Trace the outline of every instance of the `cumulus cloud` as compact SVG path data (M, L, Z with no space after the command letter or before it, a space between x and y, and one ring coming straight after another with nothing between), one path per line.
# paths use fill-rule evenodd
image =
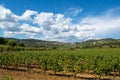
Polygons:
M32 26L30 26L29 24L22 22L22 23L19 21L25 21L23 20L31 21L32 19L32 17L30 16L37 14L37 12L35 11L30 10L26 10L24 14L23 12L23 15L19 16L14 14L14 12L13 14L11 10L6 8L1 5L0 6L0 29L4 30L3 31L3 36L6 37L14 37L19 34L22 34L27 36L28 39L28 37L32 37L36 34L34 33L39 33L39 31L40 33L39 28Z
M37 14L39 12L31 10L27 10L21 15L23 16L18 17L20 21L21 20L26 20L30 21L31 20L32 21L33 20L32 17L33 16Z
M10 10L5 8L1 5L0 6L0 19L1 23L3 21L11 22L15 22L16 21L14 17L14 15Z
M49 25L52 25L54 22L54 14L53 13L49 13L41 12L40 14L36 15L34 22L35 23L39 24L39 26L41 26L47 29L49 29Z
M39 28L31 26L28 24L24 24L26 23L22 24L22 25L18 27L24 32L28 32L35 33L40 33L41 32Z
M6 30L7 29L8 30L12 30L13 26L15 28L18 24L14 14L8 9L4 8L1 4L0 7L0 28ZM13 30L14 30L14 29L13 28Z
M116 8L114 11L113 9L111 13L109 9L103 16L103 14L95 17L96 16L91 17L89 16L85 17L78 23L75 24L71 21L74 19L70 18L67 18L62 14L44 13L46 12L38 14L39 15L40 15L42 16L36 16L35 20L40 26L42 32L45 37L46 40L51 40L68 41L72 42L79 41L85 39L99 38L99 35L102 35L103 37L110 33L119 29L120 29L120 17L119 15L115 16L112 15L115 10L116 12ZM45 17L45 19L41 17L43 17L42 15L44 15ZM117 9L118 11L118 8Z
M72 23L72 19L71 18L67 18L62 14L44 13L46 12L42 13L44 12L40 13L37 15L36 16L34 20L34 23L36 23L40 25L40 30L41 30L43 35L45 36L45 40L53 40L64 41L68 42L66 41L74 41L79 40L85 37L89 37L93 36L91 32L91 29L93 32L93 28L86 25L82 25L81 23L75 24Z
M68 42L73 42L80 41L86 39L99 38L98 35L102 35L103 36L112 32L120 29L120 16L118 15L116 16L112 15L115 10L116 12L116 9L111 10L111 11L109 10L105 13L101 15L95 17L95 16L90 17L90 16L85 17L78 22L79 23L74 23L74 18L70 17L66 17L66 15L64 14L57 14L50 12L39 12L31 10L27 10L20 16L19 16L15 14L9 9L6 8L1 5L0 6L0 29L2 29L5 37L14 37L18 35L25 35L26 38L37 38L36 35L38 36L39 35L41 36L42 34L42 39L40 36L40 39L49 40ZM83 10L81 9L72 9L71 7L70 11L74 11L74 13L70 13L70 14L74 14L74 16L76 16Z

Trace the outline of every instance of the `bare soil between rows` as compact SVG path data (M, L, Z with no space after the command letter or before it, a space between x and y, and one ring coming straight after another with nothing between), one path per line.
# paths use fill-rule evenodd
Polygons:
M31 70L33 71L28 72L23 68L22 67L18 69L9 68L7 69L1 68L0 71L0 80L1 80L5 77L11 77L15 80L97 80L97 75L93 74L83 73L78 73L76 79L73 75L73 73L69 73L57 72L56 76L55 74L54 76L54 72L50 70L45 73L47 74L44 75L42 70L34 68L34 69ZM112 80L113 76L104 76L103 75L102 80ZM116 80L120 80L120 77L118 76L114 79Z

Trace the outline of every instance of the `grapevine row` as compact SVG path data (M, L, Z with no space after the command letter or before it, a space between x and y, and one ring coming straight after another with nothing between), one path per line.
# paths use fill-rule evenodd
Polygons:
M101 76L105 75L105 76L109 75L113 72L118 72L120 75L120 57L116 55L110 55L112 54L106 55L99 54L94 55L84 54L84 55L79 52L75 51L46 51L36 52L38 51L30 52L28 51L24 52L13 52L0 54L0 67L5 67L6 69L12 66L12 68L16 69L22 66L28 70L26 71L31 71L31 67L36 67L34 68L42 69L44 74L46 74L46 71L50 70L54 71L54 74L57 74L57 72L61 72L66 73L71 72L76 78L76 74L85 72L99 75L99 78L101 78Z

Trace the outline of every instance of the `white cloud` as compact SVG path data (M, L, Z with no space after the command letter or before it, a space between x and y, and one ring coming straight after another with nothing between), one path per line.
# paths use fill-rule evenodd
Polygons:
M78 39L76 38L84 37L82 36L78 36L81 35L86 35L87 31L87 28L85 31L85 27L84 27L79 24L74 24L73 25L72 20L71 18L67 18L62 14L57 14L45 12L42 12L38 14L38 12L37 11L27 10L22 14L24 15L20 16L13 14L10 10L5 8L6 7L0 6L1 10L0 13L1 11L0 20L0 26L2 27L0 27L3 31L4 36L5 36L11 37L9 35L10 33L12 37L13 36L20 34L23 34L29 37L33 37L38 34L43 34L44 38L44 39L49 40L50 40L67 41L68 39L72 38ZM26 22L24 22L24 20L27 20L28 22L32 20L34 20L33 23L29 24ZM37 24L40 26L38 27L36 27L32 25ZM23 21L23 22L22 23L18 21ZM34 16L34 17L31 16L35 15ZM75 39L71 39L73 40Z
M109 33L117 30L120 29L120 23L119 25L120 21L120 16L116 17L116 18L109 16L110 17L106 16L108 17L104 16L101 16L97 17L88 17L83 19L82 23L87 23L87 26L94 28L93 32L94 31L93 33L97 34L95 35L100 34L105 34L103 35L108 34L109 34Z
M0 7L0 28L4 30L10 31L14 31L15 29L18 30L16 26L20 25L19 24L17 21L17 19L16 19L14 14L8 9L4 8L1 4Z
M34 36L38 35L42 35L42 39L40 36L41 39L48 40L63 41L67 42L71 42L80 41L84 39L88 39L95 38L95 37L99 38L98 35L103 35L103 36L117 30L120 30L120 16L118 15L116 16L112 15L115 10L114 9L103 14L99 16L94 17L96 16L91 17L87 16L80 20L81 21L77 23L73 23L74 18L67 17L63 14L57 14L50 12L42 12L38 13L37 11L27 10L20 16L14 14L10 9L6 9L5 7L1 6L0 7L0 29L2 29L5 37L13 37L17 35L24 35L28 38L37 38ZM77 11L74 12L74 16L77 16L82 10L83 9ZM71 10L73 10L72 8Z
M4 37L13 37L18 34L18 32L8 31L3 31Z
M80 24L82 23L74 24L73 25L72 20L71 18L67 18L62 14L44 13L46 12L43 13L43 12L39 14L35 17L35 19L34 23L36 23L40 25L40 30L41 30L43 35L45 36L45 40L52 40L67 41L69 38L69 41L73 40L71 41L75 40L76 42L76 38L78 40L83 38L86 37L90 37L94 35L91 35L90 31L94 29L88 26L82 25ZM70 40L70 38L74 38L72 39Z
M48 28L49 30L49 27L48 26L53 24L54 22L54 14L53 13L49 13L41 12L40 14L36 15L34 22L35 23L39 24L40 26L44 26L44 28Z
M82 9L84 8L71 8L67 9L67 10L64 14L69 17L75 17L84 10Z
M8 18L7 17L13 18L11 17L13 16L9 16L12 14L10 10L5 8L1 5L0 6L0 20L3 21L1 20L5 21L4 20L12 21Z
M36 27L31 26L28 24L21 24L23 25L19 26L22 31L27 32L36 33L40 33L40 29Z
M12 13L10 9L7 9L1 5L0 6L0 22L5 22L3 21L7 22L11 22L16 23L17 21L16 15Z
M26 20L30 21L31 20L32 22L32 16L36 15L38 12L37 11L27 10L22 14L23 15L18 18L21 20Z
M37 12L29 10L25 11L25 14L24 12L22 16L15 15L14 12L13 14L11 10L6 8L1 5L0 6L0 29L4 30L3 31L3 36L6 37L13 37L19 34L22 34L27 36L28 37L33 37L36 33L40 33L40 32L39 28L32 26L28 25L30 24L24 23L20 23L19 21L27 20L30 21L32 20L32 17L30 16L37 14Z

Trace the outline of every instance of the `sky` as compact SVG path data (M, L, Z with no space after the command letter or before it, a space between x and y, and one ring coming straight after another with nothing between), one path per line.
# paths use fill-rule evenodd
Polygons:
M79 42L90 39L112 38L116 39L120 38L120 0L0 0L0 37L18 38L21 39L37 39L49 41L69 42Z

